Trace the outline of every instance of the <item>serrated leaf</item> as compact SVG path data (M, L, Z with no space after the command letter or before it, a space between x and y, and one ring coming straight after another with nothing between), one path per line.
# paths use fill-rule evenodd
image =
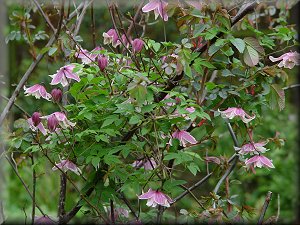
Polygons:
M48 55L51 56L56 52L58 48L56 47L51 47L48 52Z
M258 40L256 38L252 37L248 37L244 38L244 40L246 44L251 46L253 48L258 52L261 54L265 54L264 48L260 45Z
M240 53L244 53L243 52L245 48L245 43L242 39L238 38L233 38L235 39L230 39L230 41L237 49Z
M259 60L259 56L257 51L253 48L249 46L246 46L244 53L244 58L243 56L244 60L245 64L246 64L251 67L253 67L258 64Z

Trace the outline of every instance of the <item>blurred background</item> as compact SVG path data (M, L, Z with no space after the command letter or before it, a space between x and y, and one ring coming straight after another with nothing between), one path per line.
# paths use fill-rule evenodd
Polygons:
M268 154L273 160L276 169L269 171L265 169L261 170L257 169L257 173L245 176L238 169L232 176L231 194L238 194L237 201L242 205L246 205L258 209L263 205L267 191L273 191L273 197L265 218L276 215L280 205L280 221L288 223L299 220L299 155L299 87L286 90L286 109L280 112L264 108L264 126L259 126L255 132L255 137L278 138L278 145L272 145L272 149ZM28 13L30 17L30 23L36 27L31 30L32 36L36 38L36 46L43 46L47 41L50 31L41 17L35 10L27 12L26 8L30 8L31 1L18 1L23 4L1 0L0 9L0 111L2 111L6 103L5 96L10 97L17 84L33 60L28 43L17 33L18 25L13 23L16 19L13 15L23 16ZM3 132L4 128L12 132L14 128L12 123L7 123L1 129L2 137L0 141L0 224L3 217L11 221L25 221L26 217L30 218L31 201L22 185L1 153L8 147L3 140L8 135ZM57 212L59 177L58 173L52 173L50 166L40 158L36 166L38 179L37 188L37 198L40 206L50 215L55 217ZM35 70L27 83L32 84L43 81L47 84L49 74L53 74L63 63L59 54L54 57L46 56ZM95 1L94 14L96 34L96 45L100 45L103 41L102 34L113 26L105 4L97 4L104 1ZM275 9L275 13L279 13L279 9L284 3L290 14L289 24L298 24L296 28L299 34L299 2L293 1L269 1L265 3L265 7ZM42 108L45 113L51 112L50 106L41 101L36 101L32 98L27 98L21 93L16 102L30 114ZM89 10L84 19L79 33L82 39L82 47L89 50L93 49L91 21L91 13ZM232 143L224 122L220 119L220 128L216 132L223 136L219 140L217 148L213 155L223 154L223 149L232 148ZM30 160L21 152L17 157L18 170L23 179L30 184L32 177ZM163 39L161 32L164 23L158 22L148 27L145 36L158 41ZM175 21L171 19L167 24L167 40L176 42L180 41ZM211 179L206 185L194 191L195 196L208 195L214 186L215 179ZM177 206L189 210L200 207L189 198L184 198ZM299 83L299 67L289 71L289 78L288 85ZM25 116L18 108L13 107L9 116L9 122ZM57 24L55 9L50 3L46 10L53 24ZM68 210L76 201L71 197L77 194L68 186L68 199L66 207ZM133 9L121 0L119 4L122 11L134 14ZM241 4L243 1L223 1L229 9L236 4ZM247 36L247 31L240 31L239 37ZM193 183L198 177L191 176L188 182ZM260 31L268 28L260 24ZM55 3L60 1L40 1ZM140 1L132 1L133 5ZM285 46L278 46L279 50ZM205 172L204 165L201 171ZM263 7L258 13L263 12ZM84 215L79 213L79 217ZM15 31L14 35L10 34Z

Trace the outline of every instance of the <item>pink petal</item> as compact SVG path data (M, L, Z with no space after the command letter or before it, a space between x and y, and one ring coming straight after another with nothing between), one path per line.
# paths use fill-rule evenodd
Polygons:
M148 12L153 10L158 7L158 1L156 0L150 0L150 2L143 7L142 10L144 12Z
M265 165L270 168L275 168L274 165L273 165L271 160L266 157L261 155L260 157L260 161Z
M155 190L154 192L151 188L148 190L149 191L137 197L140 199L149 199L153 197L155 193Z
M47 132L43 124L41 123L40 122L37 126L37 127L41 132L44 136L47 135Z
M60 83L61 82L63 77L64 77L63 71L62 70L58 70L56 74L52 75L48 75L53 78L50 84L52 85L56 85Z
M195 138L191 135L189 135L191 134L185 131L181 131L181 138L182 138L188 142L192 144L196 144L197 142Z
M281 56L277 58L273 57L274 56L269 56L269 59L273 62L279 61L283 59L284 55Z

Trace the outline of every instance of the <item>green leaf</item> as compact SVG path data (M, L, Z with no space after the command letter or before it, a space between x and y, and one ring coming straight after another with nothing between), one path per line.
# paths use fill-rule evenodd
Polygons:
M191 173L195 176L199 170L200 173L200 169L198 165L196 165L193 161L192 163L187 166L187 167Z
M134 125L134 124L138 124L140 122L141 118L140 116L136 115L135 115L131 117L129 121L129 124Z
M214 44L209 47L208 52L209 56L211 56L221 49L223 46L222 45L220 46L216 46L216 44Z
M56 47L51 47L48 52L48 55L51 56L56 52L58 48Z
M96 134L95 139L98 143L100 140L104 142L109 143L109 140L106 135L100 134L102 135L97 135Z
M254 49L261 54L265 54L264 48L260 45L258 40L255 38L251 37L247 37L245 38L244 39L244 40L246 44L251 46Z
M249 65L247 66L253 67L258 64L259 60L259 56L257 51L253 48L249 46L246 46L244 53L244 60L245 64Z
M194 67L198 67L199 65L204 66L210 69L215 69L216 67L214 65L207 61L204 61L203 59L197 58L199 59L196 59L194 63Z
M240 53L244 53L243 52L245 48L245 43L242 39L238 38L233 38L235 39L230 39L230 41L237 49Z

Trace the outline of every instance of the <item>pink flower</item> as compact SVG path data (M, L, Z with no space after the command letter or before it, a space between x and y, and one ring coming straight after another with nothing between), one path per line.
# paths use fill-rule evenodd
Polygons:
M144 44L144 41L140 39L137 38L133 40L132 43L132 47L134 52L136 53L140 52L143 48Z
M266 157L262 155L256 155L251 158L246 160L245 162L246 166L251 166L253 164L254 167L258 167L260 168L262 167L275 168L273 164L272 165L272 160L271 160Z
M145 170L152 170L156 168L157 166L157 165L154 159L152 157L149 161L148 159L146 160L141 160L133 161L135 162L131 165L135 168L139 168L144 167Z
M55 116L58 121L63 128L73 127L77 124L75 123L73 123L68 120L65 114L66 113L60 112L55 112L51 114L46 116L40 117L43 119L48 119L50 117Z
M55 115L52 115L48 117L47 120L47 125L50 132L55 132L56 129L59 124L59 122Z
M90 64L94 62L95 62L96 58L100 54L95 52L100 50L102 49L98 46L90 52L88 50L84 49L80 49L79 52L76 52L75 55L76 58L80 58L82 61L82 63L86 64Z
M29 125L31 130L34 131L40 130L43 135L45 136L47 133L47 132L44 126L41 122L41 114L37 112L33 113L32 117L28 119L27 120L27 121Z
M99 55L98 58L98 65L101 71L103 72L106 67L107 67L108 63L108 59L107 57L103 55Z
M187 107L185 110L189 112L190 113L191 113L195 112L195 108L193 107Z
M159 191L158 190L154 191L150 188L147 192L137 197L140 199L146 199L148 200L146 205L150 207L155 207L158 205L160 205L166 207L170 207L170 203L172 203L173 202L171 198L163 193Z
M189 132L182 130L176 130L174 133L173 131L172 138L175 138L179 140L180 141L180 145L184 147L186 147L187 142L188 143L192 144L196 144L197 142L195 138L191 135L190 134ZM172 139L171 139L169 143L171 144Z
M269 56L269 59L273 62L281 61L278 65L278 67L282 67L291 69L296 65L300 65L300 54L297 52L296 51L294 52L291 51L291 52L286 53L277 58L273 57L274 56Z
M61 162L56 164L57 165L52 168L53 171L58 170L58 168L59 168L65 172L68 172L66 171L70 170L78 175L82 174L81 173L80 167L79 169L72 161L68 160L61 160Z
M123 43L126 47L127 49L129 46L129 42L133 42L132 41L132 40L130 36L127 38L129 39L127 39L126 35L124 34L122 34L121 38ZM127 40L130 39L129 40L129 41Z
M242 108L231 107L224 111L217 110L221 113L222 118L225 118L232 119L236 116L240 117L244 123L248 123L249 122L255 118L255 115L252 116L252 117L245 112Z
M166 10L166 8L168 4L167 2L160 0L149 0L149 3L145 5L142 9L143 12L149 12L154 10L155 18L156 20L159 14L161 17L164 21L168 21L168 16Z
M56 88L52 90L51 93L51 94L53 101L59 103L62 99L62 93L61 89Z
M115 29L110 29L109 31L105 33L105 32L103 33L104 41L104 45L108 44L112 44L113 47L116 47L121 44L121 43L118 37L117 33Z
M268 143L266 142L259 142L257 143L248 143L244 145L240 148L238 147L234 147L236 151L239 151L239 154L248 154L248 153L252 154L256 152L257 154L258 152L262 153L266 152L267 149L264 146Z
M56 74L50 75L48 76L52 77L51 85L56 85L60 83L61 83L63 87L67 86L69 83L67 79L67 78L75 80L78 82L80 81L80 80L79 76L72 72L75 67L76 66L71 64L61 67L59 70L58 69Z
M56 224L55 221L54 221L48 217L46 214L45 216L41 216L39 217L35 216L34 220L34 224Z
M29 96L31 95L37 98L37 99L41 99L39 98L41 97L49 101L51 97L52 96L48 93L47 92L44 86L39 84L34 84L36 85L31 86L33 87L27 88L24 86L25 94L25 96Z

